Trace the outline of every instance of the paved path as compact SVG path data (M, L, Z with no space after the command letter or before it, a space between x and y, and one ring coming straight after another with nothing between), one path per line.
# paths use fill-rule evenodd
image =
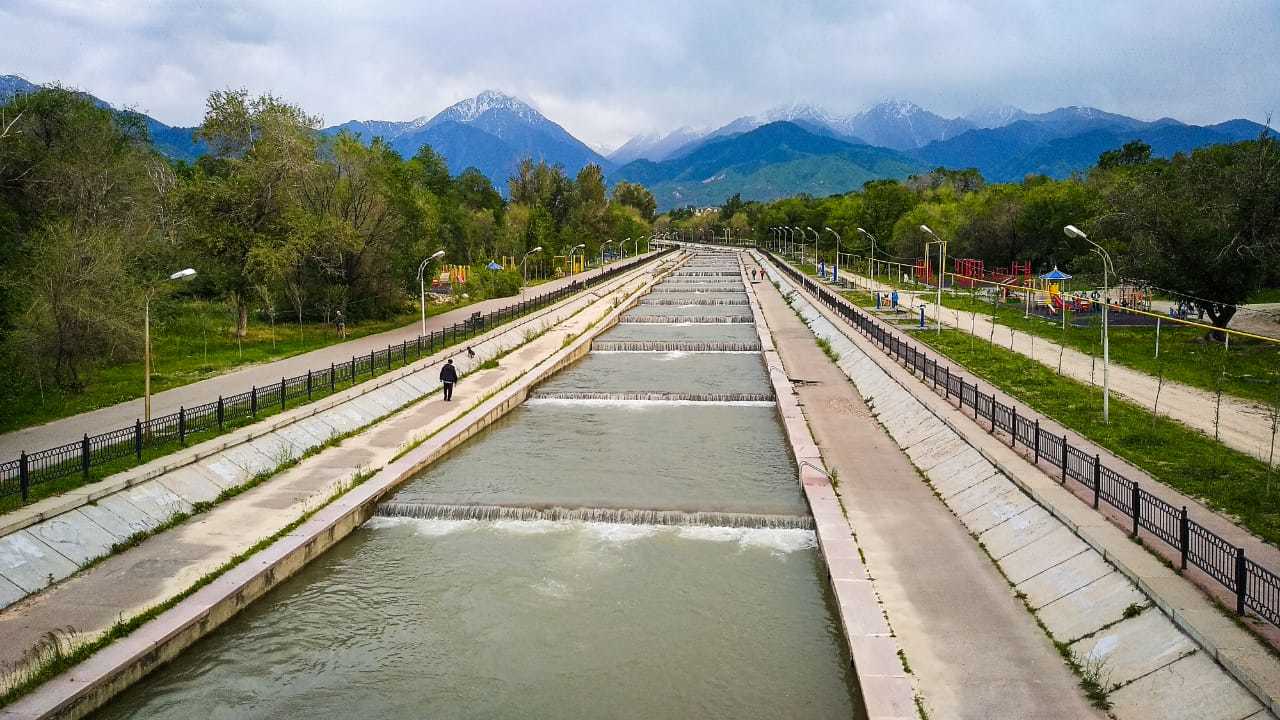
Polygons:
M0 611L0 687L4 687L4 676L50 631L69 633L78 641L94 637L121 618L128 618L173 596L259 540L273 535L309 509L316 507L358 472L378 470L397 456L411 439L430 435L467 413L478 401L515 380L563 347L565 338L589 330L593 323L613 310L611 294L504 357L498 367L467 374L457 386L453 402L445 403L437 393L375 424L363 432L300 462L269 480L123 552L110 556L92 567ZM644 274L619 286L619 292L633 292L648 279Z
M1103 716L1087 703L1062 658L958 519L937 499L896 443L881 429L846 376L821 353L811 333L767 282L755 286L789 375L818 383L797 387L801 402L826 464L838 472L838 490L901 645L917 678L930 718L1083 718Z
M1103 369L1102 360L1046 339L996 324L993 331L989 316L942 307L942 324L972 334L1035 360L1083 383L1101 386ZM1211 436L1215 436L1215 413L1217 402L1213 393L1187 385L1166 381L1161 385L1149 374L1113 362L1110 373L1110 385L1112 392ZM1271 409L1253 401L1222 395L1217 437L1224 445L1265 461L1272 457L1273 442L1277 442ZM900 291L901 302L917 310L921 304L925 304L927 317L936 322L937 309L928 292ZM867 287L869 279L849 274L860 287ZM873 286L885 292L893 288L876 282ZM1276 456L1280 458L1279 444Z
M153 416L176 412L180 406L190 406L212 401L219 397L247 391L250 387L278 382L283 377L294 377L330 364L349 361L353 355L363 355L418 337L422 323L416 322L404 327L336 344L273 362L244 366L214 377L154 394L151 399ZM23 451L31 452L77 440L87 433L91 435L132 425L143 413L142 397L32 427L0 435L0 461L16 457ZM427 318L428 331L436 330L465 320L478 311L486 313L512 304L519 298L509 297L483 301ZM605 270L596 270L552 281L526 289L523 296L531 298L564 286L576 280L585 280Z

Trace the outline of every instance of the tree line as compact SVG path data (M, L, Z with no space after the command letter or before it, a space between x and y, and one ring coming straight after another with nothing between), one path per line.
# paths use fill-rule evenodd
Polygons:
M227 304L228 331L242 337L250 323L279 313L298 322L329 321L339 309L350 320L391 317L414 308L418 263L443 248L443 262L477 266L465 290L473 298L515 294L520 286L519 271L480 271L486 263L504 256L520 256L539 245L548 259L582 243L586 257L598 257L602 241L646 234L656 206L647 189L623 183L609 192L600 168L590 165L571 178L559 167L527 159L513 171L506 198L475 168L451 176L444 158L427 146L406 160L381 140L320 133L320 119L277 97L230 90L211 93L197 136L210 150L192 165L167 159L152 146L143 115L101 106L84 94L61 88L47 88L0 103L0 348L9 369L67 388L78 388L85 364L140 357L143 301L175 290L163 281L174 270L194 266L198 274L179 292Z
M840 251L869 256L872 242L857 230L863 228L878 238L876 249L879 259L911 263L922 257L929 238L919 227L925 224L948 242L949 257L982 259L988 268L1007 267L1014 261L1029 261L1039 273L1057 266L1069 272L1101 278L1101 263L1086 242L1065 236L1063 226L1074 223L1111 253L1118 274L1192 297L1218 327L1225 327L1240 304L1262 289L1280 287L1280 144L1269 132L1256 140L1203 148L1167 159L1152 158L1150 147L1139 141L1102 154L1093 169L1061 181L1035 174L1013 184L988 184L976 170L938 170L903 181L883 180L868 182L858 191L822 198L800 196L769 203L744 202L735 195L715 213L696 213L690 207L660 216L657 227L685 230L687 236L750 235L760 243L769 237L769 227L810 227L821 233L820 252L830 262L836 243L828 227L842 236Z

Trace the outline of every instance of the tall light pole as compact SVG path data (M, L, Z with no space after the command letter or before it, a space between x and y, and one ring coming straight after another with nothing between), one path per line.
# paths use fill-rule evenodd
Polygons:
M601 256L600 265L603 269L605 262L605 248L607 245L611 244L615 241L611 239L604 241L601 245Z
M815 261L821 261L819 242L820 234L810 227L806 226L805 231L814 233L815 255Z
M1104 395L1103 400L1103 407L1104 423L1109 423L1109 293L1109 279L1108 274L1115 274L1113 263L1108 252L1075 226L1069 224L1064 227L1064 232L1067 237L1084 240L1092 246L1092 251L1100 257L1103 263L1104 277L1103 306Z
M876 245L877 241L876 237L862 227L858 227L857 231L871 240L871 255L869 267L872 283L876 282Z
M803 242L805 239L805 235L802 229L798 226L793 226L794 231L800 235L800 242L798 250L793 238L793 250L797 257L799 262L803 261L801 254L803 251Z
M939 257L938 280L936 308L937 328L939 334L941 333L942 325L941 317L942 309L942 290L945 274L945 265L946 241L937 236L928 226L923 224L919 226L922 231L935 239L926 243L926 262L928 255L927 249L929 245L937 243L939 246Z
M625 252L625 246L626 242L630 241L632 239L630 237L626 237L620 244L620 248L621 256L625 258L626 257Z
M524 254L522 261L523 281L524 285L527 285L527 260L529 256L542 251L542 246L537 246Z
M842 243L842 239L840 235L830 227L824 227L824 230L834 235L836 239L835 244L835 270L833 276L833 280L838 280L839 274L839 263L840 247Z
M425 303L425 272L427 267L431 262L444 256L445 252L442 248L421 262L417 272L417 278L420 284L421 329L421 336L427 336L426 324Z
M150 422L151 416L151 360L150 323L150 303L152 295L156 288L152 285L144 294L144 421ZM167 280L172 281L183 280L194 276L198 273L192 268L186 268L170 275Z
M573 264L572 260L578 250L584 248L585 244L580 243L570 248L566 259L568 260L569 267L569 271L566 272L566 276L572 270ZM585 258L584 263L585 265Z
M635 240L636 248L636 255L640 254L639 247L640 241L641 239L645 240L646 252L648 251L649 245L649 235L643 235Z

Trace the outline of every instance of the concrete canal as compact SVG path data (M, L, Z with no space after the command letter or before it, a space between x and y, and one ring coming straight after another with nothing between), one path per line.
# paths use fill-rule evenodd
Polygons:
M361 529L202 641L98 711L101 718L295 718L332 716L336 707L365 718L720 717L863 717L850 662L792 456L779 420L736 255L711 253L695 256L624 314L621 323L596 338L592 354L538 386L527 402L403 485Z

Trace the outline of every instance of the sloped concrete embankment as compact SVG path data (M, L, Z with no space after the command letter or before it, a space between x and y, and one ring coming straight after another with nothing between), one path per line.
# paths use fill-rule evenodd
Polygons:
M530 335L562 321L586 307L600 293L610 292L645 272L640 268L602 286L484 334L465 345L448 348L435 355L315 403L298 408L92 484L34 504L0 517L0 609L65 578L112 551L113 547L156 529L174 518L216 501L218 497L326 445L334 438L353 432L416 402L439 389L438 367L451 356L462 375L524 343ZM471 357L463 349L469 345L475 354Z
M591 298L591 302L542 336L531 340L520 353L540 359L450 422L438 423L424 439L389 462L365 481L329 503L266 548L221 575L135 631L0 712L0 718L81 718L156 667L167 661L328 549L373 515L378 503L388 492L522 402L536 383L589 352L591 339L616 322L621 313L659 278L652 274L645 278L630 277L611 293ZM671 258L661 264L667 270L679 264Z
M757 259L818 337L827 340L840 358L838 364L873 409L876 417L993 560L1048 633L1078 664L1086 677L1106 691L1116 718L1233 719L1274 717L1270 695L1257 696L1257 685L1246 687L1158 608L1126 574L1118 570L1097 547L1083 540L1049 508L1043 507L871 357L854 331L832 321L764 258Z

